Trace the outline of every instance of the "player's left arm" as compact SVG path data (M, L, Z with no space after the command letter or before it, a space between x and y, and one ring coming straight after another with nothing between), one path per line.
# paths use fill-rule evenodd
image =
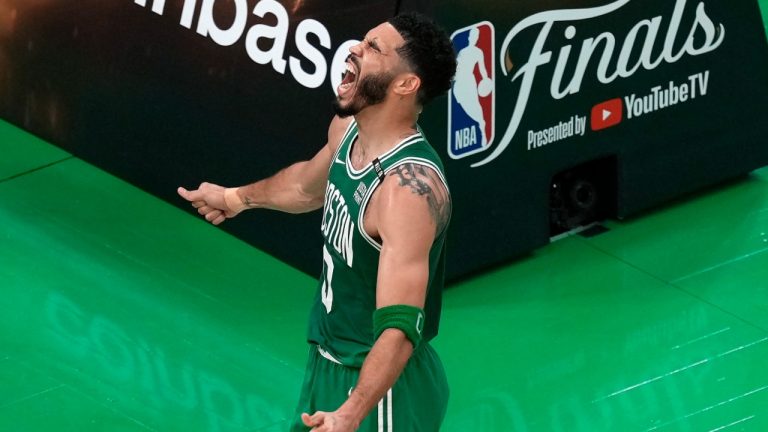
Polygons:
M450 196L444 184L433 170L422 165L404 164L389 173L378 192L374 218L382 242L377 283L377 309L398 305L405 305L423 309L425 304L429 274L429 251L436 237L446 228L451 210ZM304 422L319 432L356 430L360 423L395 383L403 370L414 350L413 344L403 331L397 328L387 328L379 336L363 364L358 382L345 403L334 413L320 412L303 416Z

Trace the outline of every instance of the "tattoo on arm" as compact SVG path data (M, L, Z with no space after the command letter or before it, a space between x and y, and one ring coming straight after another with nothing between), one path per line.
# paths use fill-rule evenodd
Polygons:
M247 195L243 197L243 202L247 207L252 209L255 208L262 208L264 205L257 202L253 200L250 196Z
M439 233L445 228L449 220L451 209L451 201L447 189L435 171L418 164L407 163L397 167L394 171L389 174L398 178L400 187L409 187L413 193L425 197L432 217L436 225L436 232Z

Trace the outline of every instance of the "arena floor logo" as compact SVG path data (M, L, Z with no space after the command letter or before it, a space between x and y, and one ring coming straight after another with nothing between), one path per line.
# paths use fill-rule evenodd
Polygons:
M100 377L96 382L106 387L105 393L127 395L120 398L125 406L138 404L146 415L151 416L163 427L177 421L174 416L204 418L205 431L220 432L231 430L267 430L264 425L284 425L287 421L280 403L254 391L242 382L200 365L201 361L193 362L195 355L169 355L161 348L138 335L133 335L116 322L97 314L91 314L74 301L53 291L43 306L47 326L54 336L59 353L65 355L70 361L67 365L78 370L77 365L88 365L88 373ZM264 357L253 361L267 361L273 364L261 366L265 369L276 367L271 359ZM255 370L261 370L259 365L252 363L247 365ZM270 384L278 388L289 384L274 382ZM229 365L234 371L238 365ZM237 376L243 381L243 375Z
M619 0L600 7L546 11L527 17L514 26L504 39L500 52L500 66L505 76L511 73L510 47L516 37L529 28L540 25L540 30L531 49L528 61L518 68L511 81L521 81L513 111L505 132L491 153L483 159L470 166L475 167L483 166L499 157L507 148L515 137L526 110L537 69L555 60L550 85L550 94L553 99L558 100L580 92L585 79L587 68L593 58L599 58L596 73L597 80L605 86L618 78L630 78L640 69L653 70L664 63L673 64L687 56L697 56L714 51L722 45L725 35L725 27L721 24L715 24L705 11L705 1L698 2L688 35L681 43L677 42L686 9L687 0L677 0L667 23L666 35L663 35L664 16L660 15L649 19L641 19L632 26L623 37L623 43L617 45L620 36L607 31L596 36L583 39L577 55L572 55L575 43L560 47L556 59L552 50L546 50L545 46L556 23L572 23L564 29L565 40L574 40L578 31L575 23L613 14L628 4L632 0ZM566 76L566 70L570 71L570 76ZM639 56L630 54L639 52ZM469 140L471 146L471 134Z

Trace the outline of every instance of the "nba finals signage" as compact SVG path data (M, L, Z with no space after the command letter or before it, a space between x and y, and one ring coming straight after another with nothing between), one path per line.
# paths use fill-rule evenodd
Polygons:
M448 125L448 154L455 159L465 157L486 150L492 144L494 131L495 86L494 77L494 56L495 46L493 25L486 21L455 31L451 37L457 56L457 68L454 82L449 92Z
M452 37L458 60L457 77L449 98L448 118L448 150L451 157L460 158L493 149L486 157L470 166L479 167L495 160L506 150L516 136L530 99L534 81L543 66L552 64L549 89L551 98L557 100L579 93L585 80L595 79L604 85L621 78L629 78L641 69L652 70L662 65L675 63L687 56L697 56L714 51L722 45L725 37L725 26L714 22L708 15L703 1L698 3L690 28L681 28L688 0L677 0L670 14L641 19L620 35L609 31L577 41L578 25L589 20L608 17L621 11L631 0L619 0L601 7L545 11L523 19L512 28L502 42L499 58L502 73L507 76L517 69L510 81L520 83L515 101L506 101L514 105L507 127L497 144L492 145L494 133L494 85L493 69L486 65L493 52L493 25L484 22L459 30ZM592 111L592 131L615 125L624 109L619 98ZM530 29L535 29L538 33L526 62L519 66L513 65L509 52L517 37ZM552 133L562 137L586 133L585 118L574 116L552 129ZM547 48L554 26L559 23L568 23L564 31L564 39L575 42L556 48ZM528 140L528 150L540 147L542 135L532 130ZM588 65L597 61L596 77L587 76ZM636 101L627 99L627 113L637 112ZM682 43L678 35L683 35Z

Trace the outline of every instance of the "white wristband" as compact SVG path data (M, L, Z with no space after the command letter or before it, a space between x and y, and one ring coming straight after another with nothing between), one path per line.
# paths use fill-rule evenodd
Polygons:
M224 192L224 200L227 207L229 211L233 212L238 213L248 208L248 207L242 200L239 196L237 192L240 188L226 188Z

